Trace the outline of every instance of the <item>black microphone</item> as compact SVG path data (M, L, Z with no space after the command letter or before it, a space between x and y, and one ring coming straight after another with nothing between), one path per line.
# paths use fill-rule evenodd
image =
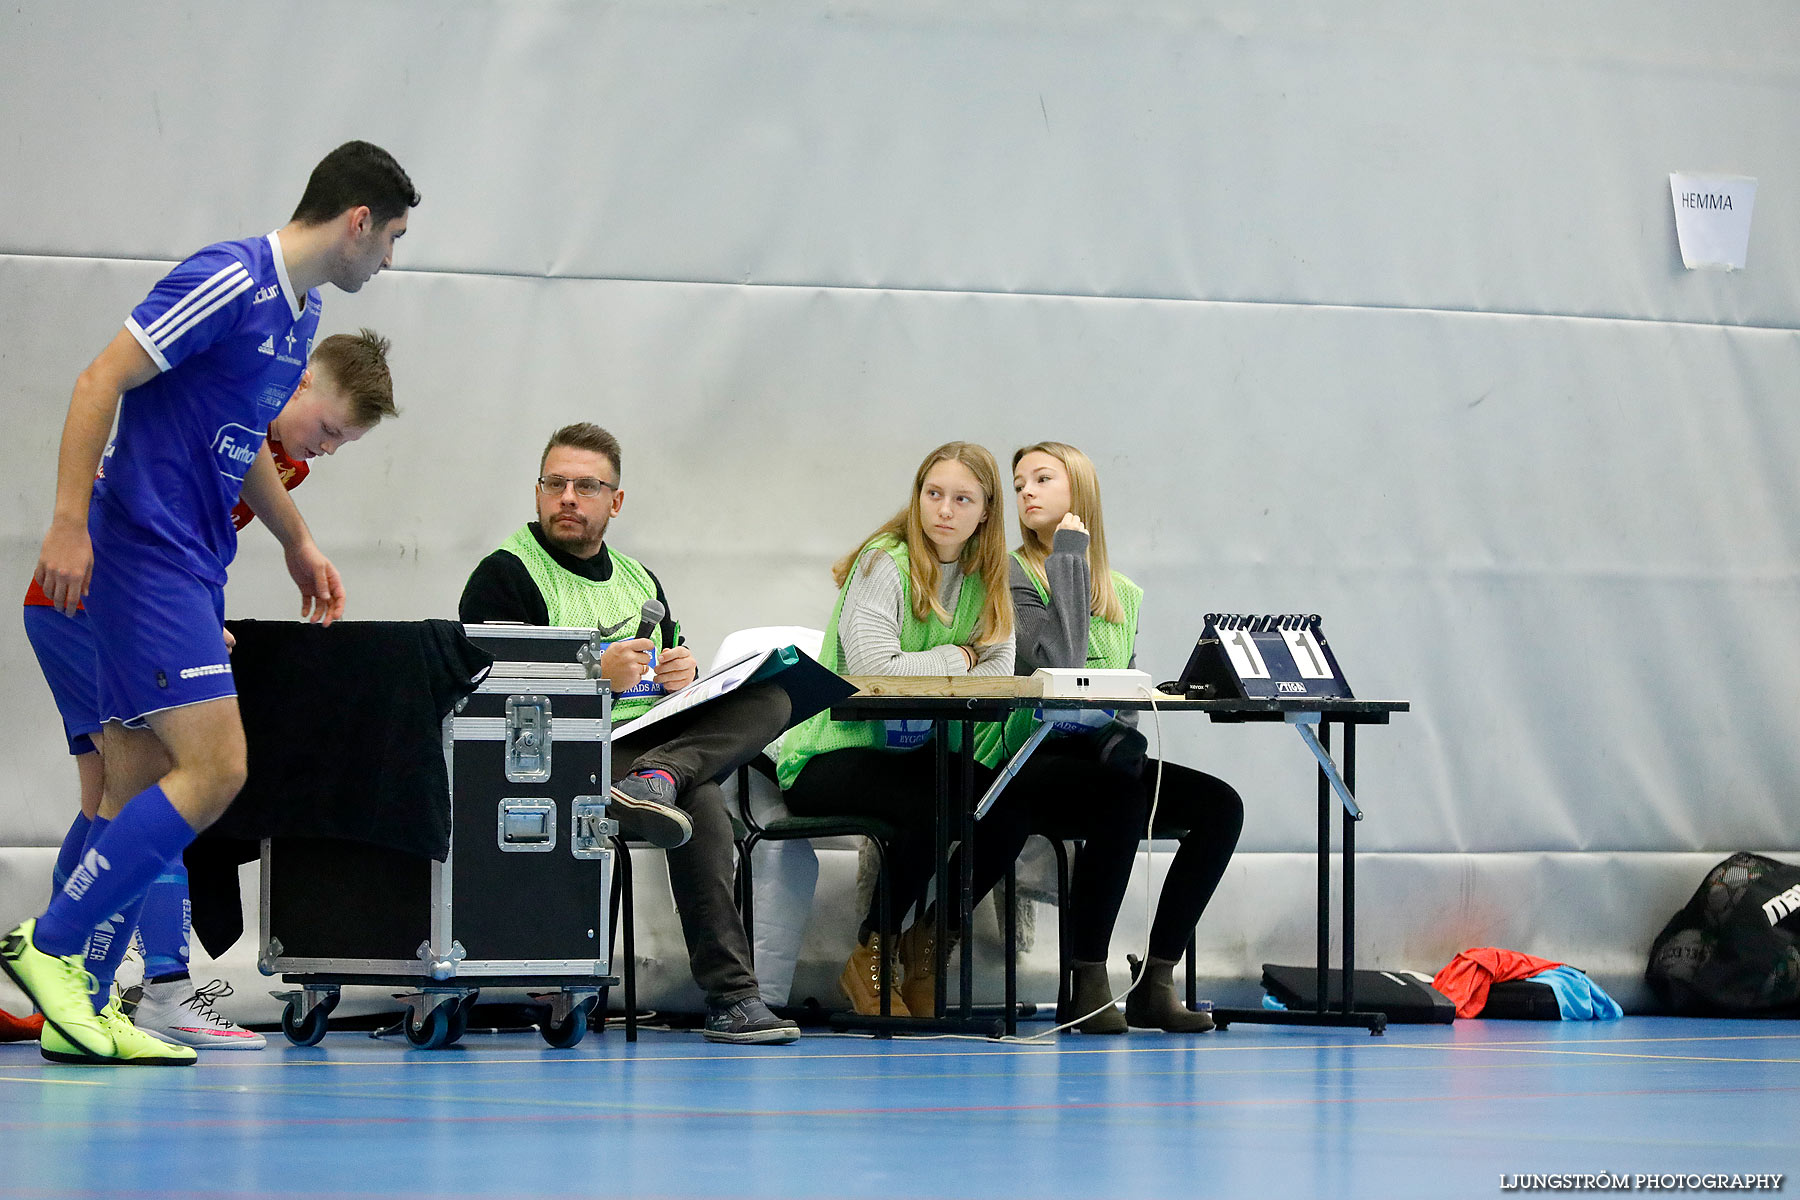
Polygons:
M634 636L637 640L650 638L658 625L662 622L666 615L666 609L663 603L654 597L644 602L640 614L640 623Z

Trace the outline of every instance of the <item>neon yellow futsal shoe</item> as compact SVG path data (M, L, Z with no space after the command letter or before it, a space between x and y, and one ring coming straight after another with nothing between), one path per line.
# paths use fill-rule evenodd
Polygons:
M56 957L38 950L33 943L34 919L25 921L0 938L0 966L46 1017L42 1043L47 1047L53 1036L60 1047L86 1060L111 1058L114 1052L113 1034L92 1008L91 999L96 981L85 969L81 956Z
M167 1041L136 1027L124 1014L119 1000L115 995L98 1016L112 1036L114 1047L112 1055L103 1058L72 1052L70 1047L49 1028L45 1030L40 1045L43 1056L50 1061L96 1065L147 1066L192 1066L199 1056L192 1047Z

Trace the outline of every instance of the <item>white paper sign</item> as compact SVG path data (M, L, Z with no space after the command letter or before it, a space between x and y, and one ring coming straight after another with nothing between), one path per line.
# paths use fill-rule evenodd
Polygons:
M1731 175L1712 175L1678 172L1669 176L1679 243L1686 268L1735 270L1744 268L1757 182L1755 178Z

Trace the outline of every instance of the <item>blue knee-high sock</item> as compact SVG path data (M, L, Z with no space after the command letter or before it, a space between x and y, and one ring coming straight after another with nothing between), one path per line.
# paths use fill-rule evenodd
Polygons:
M36 925L33 940L41 952L62 956L79 953L89 934L110 918L135 904L165 867L195 838L195 831L168 800L159 785L153 785L128 802L118 816L97 836L92 836L77 868ZM129 942L128 928L119 942Z
M78 812L62 843L53 872L53 895L60 891L78 864L88 839L90 830L94 822L84 814Z
M86 968L96 981L92 1001L97 1014L110 1002L113 983L140 919L146 895L141 893L116 912L101 922L89 936L85 957Z
M94 997L96 1013L104 1008L110 997L110 990L118 968L129 945L131 932L136 923L135 912L142 902L141 896L131 902L129 912L114 913L101 922L88 936L83 954L86 969L97 979ZM109 819L97 817L90 822L85 845L75 859L77 866L85 857L86 851L99 841L111 823ZM62 880L66 887L68 875Z
M84 842L78 849L75 857L67 872L63 872L60 857L55 873L61 876L51 899L53 905L67 883L69 878L79 866L86 852L102 835L111 823L109 818L97 816L89 821Z
M191 930L191 913L187 874L183 863L178 859L166 867L150 887L137 923L138 936L143 947L146 979L185 972L189 965L189 941Z

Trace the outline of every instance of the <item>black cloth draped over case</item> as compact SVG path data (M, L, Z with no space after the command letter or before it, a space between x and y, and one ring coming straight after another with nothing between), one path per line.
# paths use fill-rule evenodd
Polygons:
M461 625L453 621L300 623L245 620L226 623L236 640L231 659L248 747L248 782L225 815L187 850L194 933L211 955L218 956L242 935L238 866L258 858L261 839L282 836L352 840L443 861L448 851L451 823L449 786L441 722L483 680L494 660L465 637Z

